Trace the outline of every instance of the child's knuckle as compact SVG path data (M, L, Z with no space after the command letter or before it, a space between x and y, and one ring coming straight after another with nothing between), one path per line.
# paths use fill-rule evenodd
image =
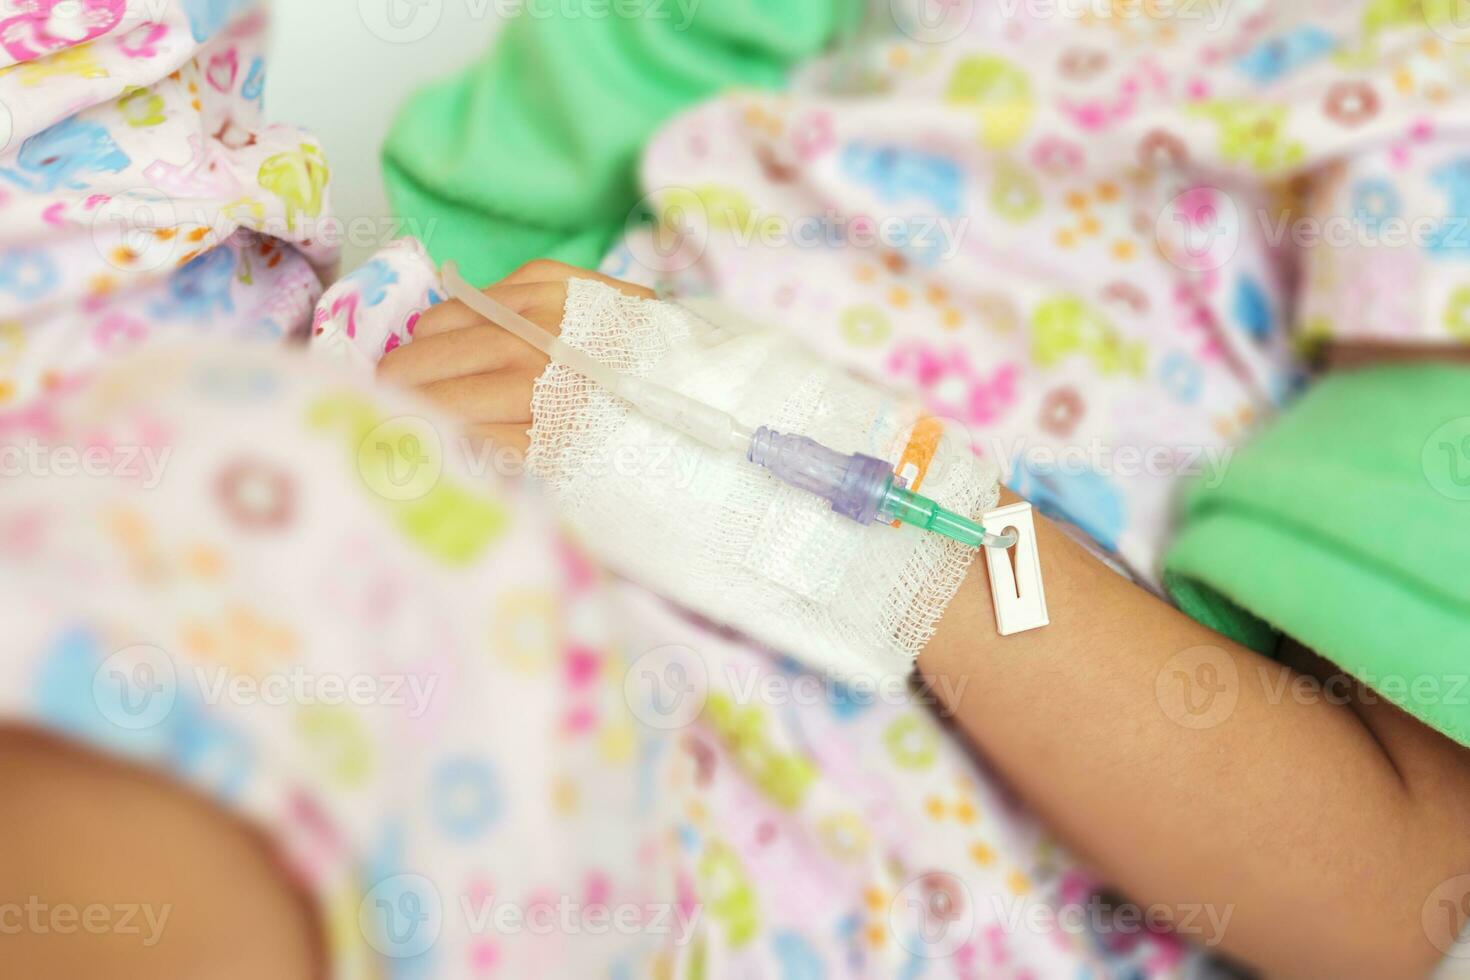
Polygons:
M543 258L537 258L525 262L516 272L513 278L528 280L547 280L563 278L569 274L569 267L564 264L554 260Z

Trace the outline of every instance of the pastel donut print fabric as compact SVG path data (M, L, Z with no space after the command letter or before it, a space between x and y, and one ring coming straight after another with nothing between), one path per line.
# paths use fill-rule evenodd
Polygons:
M340 229L330 220L329 169L319 144L302 130L263 122L265 15L259 6L239 0L132 0L12 0L0 6L0 421L37 396L78 383L95 366L153 340L208 335L275 342L308 323L324 277L335 265Z
M661 232L633 234L603 270L720 298L754 319L781 322L826 354L872 377L924 394L931 408L1000 464L1014 488L1053 515L1071 522L1142 581L1155 584L1179 483L1220 477L1233 448L1301 384L1301 355L1327 340L1443 344L1470 340L1470 143L1463 135L1469 109L1470 39L1437 4L1319 0L1313 2L1151 5L1040 4L891 5L903 27L808 67L786 94L737 93L691 110L658 135L643 157L642 185Z

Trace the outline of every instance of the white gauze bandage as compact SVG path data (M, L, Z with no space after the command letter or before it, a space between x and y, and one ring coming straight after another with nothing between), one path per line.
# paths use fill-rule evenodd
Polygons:
M965 575L975 550L934 534L881 524L865 527L833 512L827 501L781 482L735 452L715 451L653 421L569 368L553 363L535 383L528 468L549 486L563 513L590 551L610 568L698 612L837 678L906 675ZM630 297L593 280L571 281L561 339L620 372L648 378L731 413L748 425L806 435L840 452L861 452L898 463L921 414L917 407L823 362L779 330L715 328L676 305ZM998 495L996 468L975 456L966 438L942 438L918 490L941 505L973 519L994 506Z

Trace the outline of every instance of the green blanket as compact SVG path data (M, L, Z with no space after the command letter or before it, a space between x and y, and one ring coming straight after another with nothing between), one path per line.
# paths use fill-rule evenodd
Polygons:
M1319 382L1264 435L1237 453L1219 487L1196 490L1187 501L1184 526L1166 560L1166 584L1180 605L1199 620L1267 653L1276 630L1290 635L1394 703L1463 744L1470 745L1470 367L1421 365L1384 367L1331 376Z
M406 229L419 235L436 261L454 258L472 282L485 283L502 277L530 258L545 257L594 268L622 233L639 202L635 168L642 148L658 127L677 112L732 86L780 88L793 66L821 52L844 30L855 25L860 6L855 0L762 0L752 3L667 3L620 16L627 4L607 4L605 15L555 18L521 16L509 22L487 56L468 71L415 94L399 112L384 150L385 179L396 215L415 222Z

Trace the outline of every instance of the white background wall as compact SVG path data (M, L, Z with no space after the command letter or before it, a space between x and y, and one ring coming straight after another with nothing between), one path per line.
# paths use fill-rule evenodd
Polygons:
M497 26L496 4L487 0L276 0L271 5L273 36L265 103L268 119L308 127L323 141L333 173L334 207L343 219L372 219L385 229L390 214L381 178L379 151L393 115L412 89L463 68L488 48ZM343 268L350 271L374 250L371 246L346 244Z

